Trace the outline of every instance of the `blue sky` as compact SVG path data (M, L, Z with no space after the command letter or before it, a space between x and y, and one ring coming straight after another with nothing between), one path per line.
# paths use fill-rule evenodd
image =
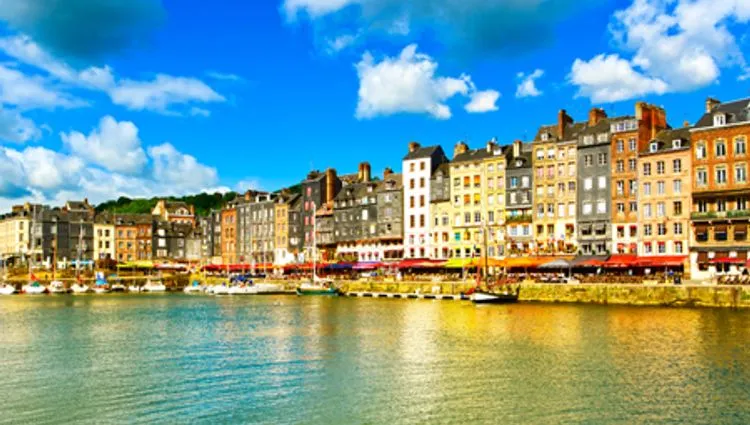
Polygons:
M575 119L584 119L591 106L603 106L610 115L633 113L633 101L643 100L664 106L673 127L699 118L707 95L729 100L748 96L747 35L749 0L417 0L304 0L199 2L194 0L68 0L59 3L40 0L0 0L0 209L27 200L59 204L69 198L87 197L96 202L120 196L149 196L215 190L275 189L299 181L312 168L336 167L340 172L351 172L362 159L370 161L376 173L388 166L398 169L409 140L442 145L448 153L459 139L475 147L496 136L502 143L531 138L539 125L555 122L558 109L565 108Z

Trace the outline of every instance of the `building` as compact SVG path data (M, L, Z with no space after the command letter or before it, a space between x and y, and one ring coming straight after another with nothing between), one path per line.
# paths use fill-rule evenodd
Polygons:
M334 235L337 257L341 261L354 261L358 262L373 261L379 261L383 256L383 246L378 242L377 226L378 222L377 191L378 183L371 179L370 166L367 162L359 164L358 176L355 182L344 185L334 199L333 206Z
M318 208L315 216L316 222L316 245L318 249L318 260L327 262L336 260L336 252L337 244L335 234L334 213L333 204L325 203Z
M577 190L576 194L577 204L576 218L577 222L577 239L580 255L605 255L610 253L612 234L611 194L610 189L611 183L611 169L609 162L611 140L610 133L610 122L603 110L590 110L587 127L580 132L576 153L577 173ZM637 211L637 204L632 207Z
M323 173L313 170L301 184L302 196L301 210L299 212L299 218L301 219L302 245L299 252L303 254L307 253L307 258L309 258L309 252L312 245L313 227L314 217L318 207L325 203L331 203L341 188L342 184L334 169L330 168Z
M30 211L22 206L14 206L11 213L0 216L0 264L4 265L14 263L19 263L25 260L26 254L30 247L30 236L31 222Z
M626 116L609 119L611 140L610 149L611 184L610 189L611 193L612 229L612 252L620 254L637 254L639 236L643 229L639 228L638 215L638 189L640 185L637 179L639 173L638 168L638 153L648 150L650 141L654 140L658 132L667 128L666 115L663 109L643 102L637 102L635 106L635 116ZM600 159L597 155L597 164Z
M288 215L288 237L289 243L288 250L291 261L289 262L303 262L305 257L304 256L305 245L304 244L304 234L302 217L303 213L303 197L299 195L289 200Z
M377 203L377 236L379 243L383 245L383 261L400 260L403 256L403 183L401 174L394 174L390 168L386 168L383 173L383 178L376 189Z
M451 220L451 216L453 209L451 202L451 193L450 186L451 182L450 173L450 163L445 162L439 165L434 171L430 180L430 195L429 197L430 209L432 215L431 232L432 245L431 258L436 259L446 259L451 257L451 233L452 229Z
M500 147L495 138L487 142L486 150L493 152L484 158L483 163L485 174L483 187L485 193L483 197L484 207L487 216L486 227L488 231L488 256L493 257L501 257L505 255L506 234L505 229L506 205L506 156L508 147Z
M748 181L748 138L750 134L750 98L725 103L709 98L706 102L705 112L690 131L691 135L693 180L692 185L692 210L693 236L691 251L691 277L701 279L717 274L735 270L746 262L750 245L747 236L748 221L750 214L748 204L750 197L750 185Z
M153 249L153 258L161 260L171 260L180 261L195 260L195 251L190 255L194 258L188 258L188 244L196 237L193 231L193 224L183 221L172 221L154 220Z
M199 224L196 228L200 229L201 237L201 258L214 263L221 263L221 210L211 210L206 217L199 218L197 222Z
M116 258L115 223L114 216L108 212L104 212L96 215L93 222L94 234L94 258L97 260L115 260Z
M238 253L237 262L251 264L269 264L274 262L275 238L275 231L276 223L275 218L276 202L275 195L264 192L249 191L241 198L232 203L237 212L236 235L236 241Z
M639 216L638 223L641 228L638 251L641 256L687 256L689 243L691 200L691 169L690 134L688 127L674 130L663 130L648 144L647 149L638 152L639 169L638 180L640 187L638 195L639 203ZM621 236L626 230L625 226L617 225L614 233Z
M519 255L530 254L534 248L534 237L532 225L532 212L533 206L532 193L533 177L531 144L516 140L506 152L506 255Z
M487 148L469 149L465 142L460 141L454 146L454 155L450 165L449 185L450 191L447 197L450 205L452 205L452 211L441 211L453 215L448 219L452 221L452 235L450 248L454 258L470 258L483 256L483 246L482 233L487 223L489 212L484 201L486 197L487 181L484 160L492 156L494 147L489 144ZM435 258L447 258L441 254ZM435 202L442 201L436 197Z
M164 221L195 225L196 220L194 207L193 206L181 201L171 201L162 199L158 201L154 208L152 210L152 215L157 216Z
M116 257L116 261L121 262L142 261L151 260L153 256L152 247L153 226L154 220L153 216L146 214L116 214L114 218L115 229Z
M576 232L577 172L577 156L576 149L580 132L586 128L586 122L574 123L564 109L558 112L558 122L554 125L542 126L538 131L532 144L533 150L532 162L534 170L534 193L535 209L533 218L537 251L544 254L574 254L577 250ZM603 114L602 110L594 109L591 112Z
M233 264L238 263L237 232L237 209L231 204L221 210L221 252L222 264Z
M402 162L402 178L404 205L404 257L409 258L426 258L434 256L431 233L430 188L431 177L441 164L449 162L440 146L421 147L418 142L409 142L408 151Z
M274 264L279 265L284 265L293 262L294 258L289 249L290 231L290 205L295 198L299 198L299 195L295 195L283 192L276 198L274 218L275 216L275 229Z

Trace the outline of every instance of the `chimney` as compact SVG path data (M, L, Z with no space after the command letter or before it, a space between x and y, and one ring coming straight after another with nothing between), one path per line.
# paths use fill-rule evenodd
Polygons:
M706 100L705 105L706 109L706 113L710 113L713 109L715 107L721 104L721 102L715 98L709 97Z
M328 168L326 171L326 191L325 196L323 200L325 202L333 202L335 194L334 192L335 190L336 171L332 168Z
M558 112L557 135L558 139L563 140L565 136L565 129L568 123L572 123L572 117L568 116L566 110L562 109Z
M361 180L364 182L369 182L371 179L371 167L369 163L368 162L364 162L360 165L362 169L362 173Z
M245 201L250 201L251 199L251 191L249 190L245 192L244 197Z
M595 126L599 122L603 119L607 117L606 113L603 109L599 108L592 108L589 112L588 125L591 127Z
M486 147L486 149L488 153L492 153L495 149L497 146L497 139L498 138L494 137L488 141Z
M519 140L515 140L513 143L513 157L515 158L520 157L521 153L522 143L523 142Z
M393 174L393 170L391 169L392 168L386 167L383 172L383 178L384 180L389 176L392 174Z
M689 128L691 126L689 121L685 120L683 123L683 128Z
M453 158L454 156L454 158L459 155L465 153L468 149L468 145L464 142L462 141L458 141L460 142L457 142L454 148Z
M408 147L409 153L413 153L414 152L418 149L420 148L420 144L418 142L414 141L410 142L409 141Z
M195 213L195 209L194 205L189 205L189 209L192 216L193 215L194 217Z

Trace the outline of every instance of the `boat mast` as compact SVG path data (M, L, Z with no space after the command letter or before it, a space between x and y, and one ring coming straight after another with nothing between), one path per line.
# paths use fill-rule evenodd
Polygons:
M312 262L313 268L312 266L313 283L315 282L316 274L316 259L317 255L316 250L317 250L316 239L317 228L316 217L316 206L314 202L312 204L313 215L312 218L313 225L312 244Z

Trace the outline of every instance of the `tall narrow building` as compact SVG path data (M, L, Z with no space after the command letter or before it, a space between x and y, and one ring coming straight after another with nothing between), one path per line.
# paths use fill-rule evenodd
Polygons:
M609 164L610 146L611 142L610 133L610 122L602 111L592 111L589 116L588 127L580 132L577 148L577 190L576 194L577 204L577 238L580 255L604 255L609 254L612 240L611 229L612 216L610 206L611 168Z
M516 140L506 152L506 237L507 255L529 255L535 250L532 224L533 194L533 177L531 144Z

